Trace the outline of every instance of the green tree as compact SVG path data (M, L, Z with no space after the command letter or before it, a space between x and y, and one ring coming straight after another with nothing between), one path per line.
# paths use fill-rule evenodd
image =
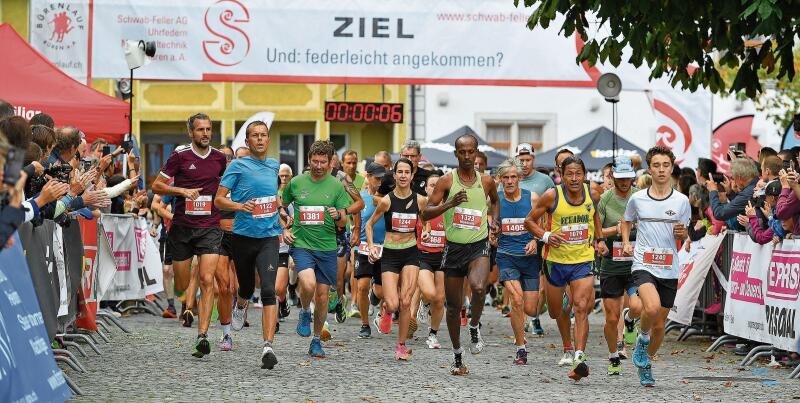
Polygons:
M560 16L564 19L559 33L567 38L576 33L587 43L575 61L593 64L607 61L616 66L622 62L624 48L630 48L630 56L626 61L638 67L645 63L651 70L650 79L659 78L666 74L674 87L679 83L692 91L704 87L715 93L726 91L741 93L755 99L762 91L763 73L789 82L794 78L795 70L793 53L796 35L800 32L800 0L708 0L704 1L674 0L523 0L524 6L534 8L527 25L531 29L538 27L546 28ZM610 28L610 33L589 38L590 23ZM723 68L734 71L735 75L729 83L725 81L720 72ZM520 0L514 0L515 5L519 6Z

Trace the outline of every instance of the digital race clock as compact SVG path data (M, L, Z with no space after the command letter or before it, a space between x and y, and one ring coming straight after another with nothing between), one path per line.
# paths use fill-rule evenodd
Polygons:
M334 102L325 102L325 120L333 122L351 122L370 123L374 122L387 123L403 123L404 108L402 103L381 103L359 102Z

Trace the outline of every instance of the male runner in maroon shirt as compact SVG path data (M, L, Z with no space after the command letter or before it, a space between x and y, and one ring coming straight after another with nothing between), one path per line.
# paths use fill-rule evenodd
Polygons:
M199 113L190 117L187 123L191 144L175 148L151 187L155 194L176 196L174 215L168 239L170 249L173 254L173 265L176 289L185 290L189 283L189 269L193 257L197 255L199 263L200 285L202 294L199 306L200 315L198 327L198 335L192 347L192 355L199 358L210 353L210 346L206 335L209 326L214 296L214 277L223 233L219 227L220 213L214 205L213 199L227 164L225 154L209 145L212 137L212 123L207 115ZM191 311L184 311L181 316L191 316ZM166 181L174 178L174 183L171 187Z

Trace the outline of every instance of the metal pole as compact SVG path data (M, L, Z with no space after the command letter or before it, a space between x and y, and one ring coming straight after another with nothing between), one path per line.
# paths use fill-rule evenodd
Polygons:
M410 116L410 121L411 129L410 136L411 140L416 140L416 121L415 117L416 107L416 86L412 84L411 87L411 96L410 107L411 111Z

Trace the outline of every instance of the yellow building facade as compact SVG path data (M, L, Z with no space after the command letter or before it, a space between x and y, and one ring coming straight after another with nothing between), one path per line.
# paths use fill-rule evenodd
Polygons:
M148 180L152 179L175 145L187 142L186 119L199 111L208 114L214 122L214 142L229 144L239 128L249 117L258 112L267 111L275 113L275 120L271 128L270 156L290 164L297 170L303 167L308 146L316 139L330 139L340 150L349 149L357 150L360 158L371 156L379 150L396 151L405 140L408 127L406 118L403 124L380 123L369 124L355 123L331 123L324 120L324 105L326 101L392 102L405 104L408 87L399 85L349 85L329 84L286 84L219 82L179 82L135 80L133 87L133 133L139 143ZM28 40L29 26L29 2L24 0L0 0L0 21L10 23L24 39ZM116 80L105 79L91 81L96 90L114 96ZM406 116L410 109L406 106Z

